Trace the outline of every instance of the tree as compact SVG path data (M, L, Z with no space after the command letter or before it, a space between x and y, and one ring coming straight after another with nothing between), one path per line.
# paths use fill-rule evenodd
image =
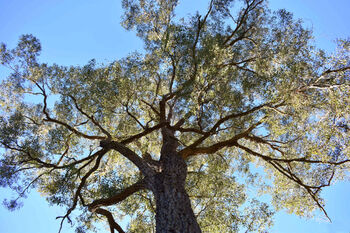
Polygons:
M45 195L50 203L67 207L67 211L61 218L69 221L73 211L80 209L78 233L93 228L92 223L102 216L107 220L111 231L124 232L115 219L125 215L134 215L128 230L133 232L176 232L236 232L240 229L262 231L270 226L273 211L268 204L254 200L252 193L272 193L271 205L277 210L284 208L301 216L311 216L318 208L328 218L320 190L338 180L347 177L349 170L349 128L350 40L339 40L337 53L330 55L313 47L311 32L303 28L301 21L294 20L291 14L283 10L271 14L263 0L211 0L206 14L178 20L173 12L178 1L172 0L147 1L123 0L124 13L123 24L127 30L135 30L145 43L145 51L106 65L98 64L93 60L84 67L66 67L41 63L37 59L41 49L39 41L31 35L22 36L16 48L11 49L1 46L1 63L13 71L1 86L1 128L0 141L5 150L0 163L0 184L15 189L21 198L33 186ZM255 172L252 163L262 167L269 179L261 183L262 172ZM12 210L18 206L19 199L5 202Z

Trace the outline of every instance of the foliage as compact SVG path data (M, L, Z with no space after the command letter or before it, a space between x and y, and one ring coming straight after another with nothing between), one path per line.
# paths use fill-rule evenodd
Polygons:
M193 208L203 232L237 232L241 229L261 232L272 224L273 210L285 209L300 216L311 216L318 208L328 218L321 195L322 188L348 176L350 149L349 135L350 105L350 40L338 40L338 51L330 55L312 45L312 33L285 11L270 12L263 0L212 0L205 15L196 14L187 19L177 19L174 12L177 0L122 0L125 11L122 24L127 30L135 30L145 43L145 53L134 53L123 59L104 65L91 60L87 65L66 67L37 62L41 47L39 41L31 35L22 36L16 48L10 50L2 43L0 50L0 62L12 71L1 87L1 117L0 140L4 150L0 163L0 185L12 187L21 197L31 188L35 188L47 197L48 202L67 207L67 213L61 218L70 220L69 215L78 207L82 209L79 219L84 225L77 228L77 232L93 229L92 223L101 215L106 217L112 230L119 227L114 218L119 220L127 215L131 216L129 232L151 232L155 225L154 219L155 205L152 193L145 188L142 179L149 168L157 171L163 141L161 130L165 128L172 129L179 144L177 151L186 161L188 168L186 189L191 199ZM271 194L271 203L262 203L253 198L256 193ZM263 172L255 172L254 165L263 168L268 179L262 182ZM17 206L16 200L8 202L11 209ZM106 141L114 143L112 147L104 146Z

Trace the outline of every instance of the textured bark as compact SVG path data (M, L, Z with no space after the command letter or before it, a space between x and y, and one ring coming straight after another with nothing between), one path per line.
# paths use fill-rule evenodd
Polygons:
M177 143L173 140L167 140L163 145L161 156L161 161L160 159L162 170L154 178L151 187L155 197L156 203L156 233L199 233L201 232L192 209L189 197L186 192L185 187L185 181L187 173L187 166L183 158L176 151Z

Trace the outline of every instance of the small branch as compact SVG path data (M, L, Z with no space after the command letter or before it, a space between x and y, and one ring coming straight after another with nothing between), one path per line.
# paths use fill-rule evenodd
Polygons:
M161 123L155 126L148 128L147 128L142 132L138 134L132 136L128 138L121 141L122 144L127 144L132 142L152 132L156 130L161 128L167 124L164 122L162 123Z
M211 129L203 134L203 136L198 139L188 147L190 148L194 148L198 146L206 139L211 135L216 132L216 131L220 126L222 124L227 121L231 119L245 116L250 114L261 109L266 106L269 106L273 103L264 103L266 104L259 105L248 110L243 112L231 114L221 118L213 125ZM284 103L280 103L282 104L278 104L274 107L280 106ZM202 132L201 130L197 132Z
M100 125L95 119L93 115L89 116L86 112L81 109L83 108L80 108L77 102L76 98L71 95L68 95L73 101L77 110L93 122L93 124L94 124L108 137L106 138L111 138L111 134Z
M74 166L83 162L90 160L92 161L96 156L96 154L93 154L88 156L84 158L65 165L61 165L49 163L45 162L34 156L29 151L19 148L11 147L10 145L4 144L3 144L5 148L16 151L21 152L28 156L31 159L25 162L34 161L35 161L43 167L49 168L62 169Z
M106 139L106 137L100 136L87 135L77 130L73 127L64 122L58 120L50 117L49 113L47 111L47 95L44 88L39 85L39 84L35 82L35 84L42 92L42 94L44 98L43 102L44 102L43 110L42 110L43 112L46 117L46 119L42 119L45 121L50 122L52 122L63 126L75 134L79 136L83 137L87 139L93 140L97 140Z
M242 138L246 137L249 133L259 125L261 124L261 122L257 122L259 123L254 124L247 129L241 133L236 135L229 139L225 141L222 141L207 147L198 147L194 143L179 152L180 155L184 158L188 158L188 157L200 154L212 154L216 152L225 147L231 147L236 146L238 145L237 141Z
M160 116L160 112L151 104L141 99L140 101L142 102L151 108L153 111L154 113L155 111L156 115Z
M127 103L124 107L126 108L126 113L137 122L138 125L143 129L145 129L145 127L134 115L130 112Z
M231 41L228 45L231 46L238 41L245 38L245 34L251 29L249 28L246 30L240 35L235 39L232 42L231 40L238 32L246 21L247 16L249 15L250 11L254 10L257 6L263 2L263 0L258 1L254 0L250 3L247 0L247 5L242 14L239 18L236 26L234 30L227 38L223 43L225 45L227 45L228 42Z
M337 162L324 161L320 160L311 160L304 158L306 157L296 158L286 159L280 158L276 158L263 155L252 150L240 144L237 144L236 146L245 151L253 155L261 158L265 160L266 161L273 161L287 163L295 162L299 162L315 164L323 164L336 165L340 165L345 163L350 162L350 159L345 160Z
M271 162L268 162L272 165L280 172L288 178L298 184L306 190L311 197L315 202L317 206L321 209L324 214L329 221L332 222L323 206L320 204L318 199L316 198L315 193L312 192L311 189L312 188L319 190L322 186L322 185L318 187L312 187L305 184L297 177L290 171L289 170L286 174L285 168L284 168L279 164L276 162L269 161Z
M250 154L261 158L270 164L279 172L286 177L292 181L293 181L302 187L309 193L310 197L314 200L316 204L322 211L328 220L332 222L323 206L320 203L316 196L316 194L322 187L329 186L332 179L333 179L334 175L334 170L327 184L316 186L307 185L299 178L289 169L284 168L279 162L284 162L288 164L289 166L290 162L300 162L303 160L297 159L290 159L292 160L282 159L272 158L261 154L241 145L237 143L237 147L249 153ZM306 162L306 161L314 163L317 162L328 164L334 164L330 162L315 161L311 161L305 160L302 162ZM342 161L341 163L336 163L339 164L345 162L346 161ZM317 190L314 192L311 190L313 189Z
M180 127L176 129L178 131L183 133L188 132L195 133L203 135L207 134L205 132L199 129L195 128L186 128Z
M173 85L175 80L176 74L176 62L174 57L172 56L170 56L171 60L172 67L172 71L171 80L169 86L169 93L172 93L173 91Z
M198 27L196 32L195 41L192 47L192 55L194 59L196 56L196 47L199 40L200 34L201 31L206 22L207 19L212 10L213 4L213 0L211 0L208 11L207 12L202 21L199 19L201 18L199 15L198 20Z
M75 192L73 199L73 203L71 207L69 208L64 216L60 216L55 219L62 218L60 226L59 233L60 233L63 225L64 220L67 218L69 222L71 222L69 218L69 216L71 213L76 207L78 203L78 199L81 194L81 191L90 175L98 169L102 158L109 150L108 148L103 148L95 153L95 157L96 155L97 157L95 164L83 177L76 191Z
M348 67L345 67L337 69L332 70L330 69L327 70L321 74L320 78L323 76L327 74L334 73L343 72L349 70L350 70L350 66L346 66ZM316 82L318 81L317 79Z
M256 57L252 57L252 58L247 59L237 62L232 61L227 63L224 63L216 65L217 68L222 68L228 66L235 66L242 68L241 66L239 66L239 65L248 63L252 61L255 61L256 59Z

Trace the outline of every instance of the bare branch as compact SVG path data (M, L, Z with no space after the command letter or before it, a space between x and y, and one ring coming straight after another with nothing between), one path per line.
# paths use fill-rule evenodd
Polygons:
M350 84L345 82L341 83L334 83L330 82L335 80L334 79L329 77L328 74L335 73L344 72L350 70L350 67L349 66L345 67L336 69L329 69L325 71L315 80L309 83L298 88L297 89L296 91L299 92L303 92L310 89L331 90L329 89L337 88L343 86L350 86ZM323 83L321 82L322 80L323 82Z

